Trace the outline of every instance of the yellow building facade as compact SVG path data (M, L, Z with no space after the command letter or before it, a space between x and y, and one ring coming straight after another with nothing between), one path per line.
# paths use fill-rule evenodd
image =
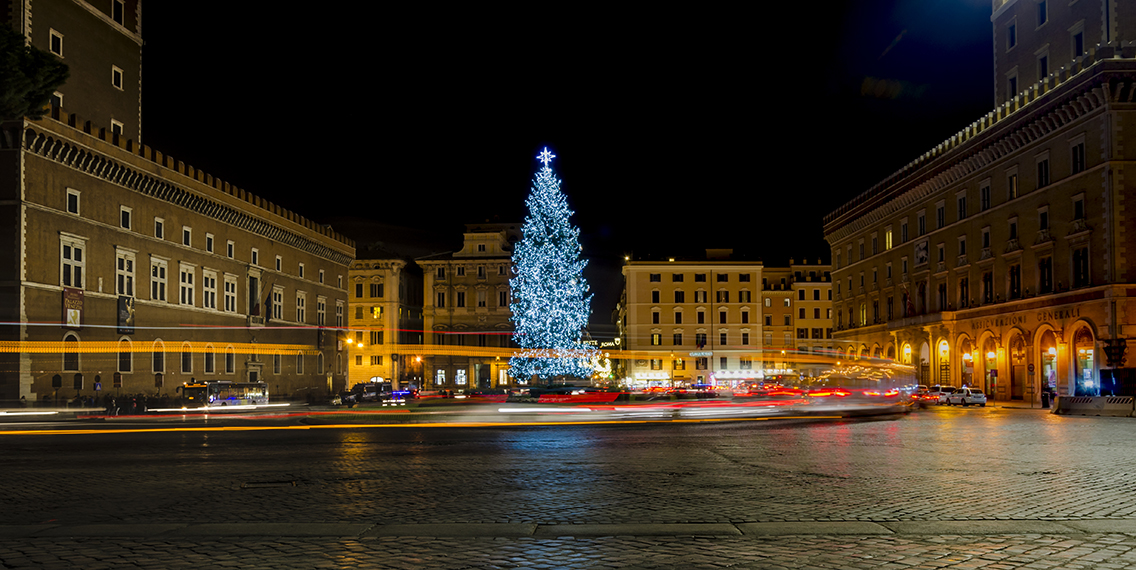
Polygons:
M849 356L893 358L914 365L920 383L981 387L998 399L1039 405L1044 395L1100 395L1129 391L1124 353L1136 329L1136 304L1130 302L1136 277L1128 255L1136 245L1128 204L1136 197L1136 185L1130 177L1136 144L1127 144L1136 128L1134 17L1103 23L1100 15L1119 6L1109 0L1049 4L1037 31L1024 32L1039 16L1039 2L994 2L995 62L999 70L996 108L825 218L825 236L833 251L836 349ZM1029 77L1030 85L1002 80L1001 72L1018 74L1022 53L1048 72ZM1050 59L1032 55L1043 46Z

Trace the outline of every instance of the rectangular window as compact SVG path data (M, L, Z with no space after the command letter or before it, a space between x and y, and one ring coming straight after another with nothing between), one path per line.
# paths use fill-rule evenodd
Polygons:
M967 210L967 199L965 195L957 196L957 209L958 219L961 220L966 218L968 213Z
M151 300L165 302L167 299L167 274L168 266L167 261L151 257Z
M355 283L355 298L363 298L364 294L364 283Z
M159 239L164 239L164 219L160 218L154 218L154 236Z
M1089 259L1088 254L1089 252L1087 246L1074 250L1072 258L1073 260L1073 277L1072 279L1073 287L1085 287L1091 285Z
M1050 175L1049 162L1048 158L1037 161L1037 179L1038 189L1049 185L1050 181Z
M661 282L661 274L654 273L650 273L652 274L649 274L649 282Z
M204 374L215 374L215 354L211 352L207 352L203 354L204 358Z
M482 308L487 307L487 292L480 289L477 293L477 307Z
M503 308L508 308L509 303L508 300L508 291L502 290L498 292L499 298L498 307Z
M1074 174L1082 171L1086 169L1085 156L1085 146L1084 142L1080 142L1071 146L1071 169Z
M50 52L60 57L63 57L63 35L53 29L49 29L49 48Z
M181 372L184 374L188 374L192 373L192 352L187 349L183 349L181 353Z
M250 255L250 261L252 265L257 266L259 265L259 252L257 248L252 248Z
M1044 294L1053 292L1053 268L1052 257L1047 256L1040 259L1038 263L1038 294Z
M445 292L438 292L436 296L436 307L443 308L446 306L445 301Z
M370 283L370 296L373 298L380 298L384 296L384 283Z
M303 323L306 321L306 295L303 293L297 293L296 302L296 322Z
M191 228L183 226L183 245L187 246L191 246L192 242L192 232Z
M321 270L318 271L318 282L322 285L325 281L325 271L321 269Z
M128 230L132 229L132 208L125 206L120 206L120 227Z
M890 250L893 246L892 230L890 227L885 230L885 240L884 246L885 250Z
M217 276L215 272L211 271L202 271L203 308L217 310Z
M124 25L124 4L123 0L113 0L112 5L111 15L114 22L120 25Z
M661 346L661 334L657 333L651 333L651 346Z
M80 215L80 191L72 189L67 189L67 197L66 208L68 213L76 215Z
M112 135L116 135L121 136L123 133L124 123L111 119L111 131Z
M1048 21L1047 4L1047 0L1042 0L1037 3L1037 24L1039 27L1044 24Z
M179 304L183 305L194 306L194 287L195 267L183 265L179 269Z
M121 250L116 253L116 285L115 290L117 295L128 296L134 296L135 264L135 253Z
M963 277L959 279L958 288L959 299L958 304L959 308L966 308L970 306L969 295L969 282L968 277Z
M980 187L980 210L984 211L987 210L991 207L990 200L990 187L988 183L987 183Z
M317 325L321 327L326 324L326 298L322 297L317 297Z
M1015 199L1019 196L1018 187L1018 177L1016 173L1009 175L1007 180L1008 194L1008 198L1011 200Z
M277 255L275 259L275 270L278 272L282 271L282 257L278 255Z
M235 276L226 275L224 278L224 311L234 313L237 311L237 282Z
M719 335L719 346L724 346L728 345L728 333L726 332L720 332Z
M271 300L272 318L278 320L283 320L283 296L284 290L278 287L273 289Z
M456 294L456 298L455 307L462 308L466 307L465 296L465 292L459 290Z
M925 217L924 213L920 212L917 218L917 235L920 236L924 235L926 232L926 228Z
M938 205L936 208L936 227L941 228L945 226L945 207L942 205Z
M214 236L208 232L206 235L206 251L210 253L214 253Z
M1007 50L1011 49L1016 46L1017 40L1016 27L1016 23L1012 23L1007 27L1006 36L1007 45L1006 48Z
M728 274L723 274L721 273L716 275L716 281L720 283L729 281L728 276Z
M904 243L908 241L908 225L906 219L901 223L900 242Z
M299 263L298 268L298 277L300 278L304 278L305 276L305 266L303 263Z
M112 66L112 74L111 79L113 87L119 90L123 90L123 70L116 66Z
M995 297L994 292L993 271L987 271L983 273L982 281L983 279L983 303L987 304L994 302Z
M674 303L685 303L685 292L680 290L674 292Z

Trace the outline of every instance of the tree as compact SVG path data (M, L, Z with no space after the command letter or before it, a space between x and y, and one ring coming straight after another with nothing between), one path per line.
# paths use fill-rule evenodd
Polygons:
M537 376L544 380L560 376L589 377L590 371L587 362L591 355L591 348L581 342L590 312L591 293L582 273L588 261L581 258L581 247L578 240L579 230L568 222L573 213L568 207L566 196L560 190L561 181L554 176L549 164L554 156L546 148L537 158L545 165L536 174L531 192L526 201L529 212L522 227L523 238L516 246L512 255L514 276L510 281L513 301L511 305L515 341L523 351L510 360L513 377L521 379Z
M52 95L69 77L69 68L53 55L28 45L24 37L6 25L0 23L0 120L11 120L23 118L40 119L46 112Z

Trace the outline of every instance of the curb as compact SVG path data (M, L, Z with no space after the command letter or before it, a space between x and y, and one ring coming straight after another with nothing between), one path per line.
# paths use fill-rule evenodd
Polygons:
M485 523L394 524L382 525L363 523L206 523L38 525L0 525L0 539L61 538L140 538L187 539L247 537L344 539L402 537L457 538L555 538L633 536L718 536L759 538L780 536L881 535L1007 535L1037 534L1062 535L1136 533L1136 519L1093 519L1055 521L1037 520L852 521L796 521L741 523L640 523L594 524Z

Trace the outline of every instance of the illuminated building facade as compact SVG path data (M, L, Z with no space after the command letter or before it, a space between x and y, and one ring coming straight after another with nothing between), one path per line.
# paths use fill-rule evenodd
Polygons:
M99 3L31 0L9 10L7 23L68 62L72 76L45 119L9 121L0 126L0 227L7 228L0 243L0 310L3 314L0 399L56 400L112 394L176 395L176 387L189 380L266 380L273 395L320 395L342 387L345 369L333 329L344 326L347 267L355 252L353 242L331 230L141 144L140 119L137 92L141 39L138 1ZM133 46L132 58L122 58L126 79L113 75L105 57L117 62L125 46ZM114 81L133 82L136 91L116 88ZM109 89L87 85L95 77L112 85ZM62 48L50 42L62 36Z
M357 254L359 258L351 264L348 275L349 287L349 330L346 334L348 351L348 379L350 384L367 381L390 381L400 388L423 386L423 355L414 351L415 345L422 345L424 340L422 310L423 282L421 272L418 266L402 258L389 257L390 253L360 247Z
M1136 123L1136 4L1114 0L1082 0L1075 2L993 1L995 109L826 217L825 234L833 255L836 347L847 355L891 357L915 365L921 384L978 385L999 399L1040 404L1043 392L1069 396L1131 392L1131 370L1123 355L1136 329L1136 304L1129 301L1136 275L1127 255L1136 245L1128 203L1136 194L1128 169L1136 154L1136 144L1127 144Z
M763 333L761 301L762 263L754 261L731 261L729 250L708 250L706 261L669 260L665 261L626 260L623 266L624 286L618 319L624 376L635 386L686 386L697 384L733 385L757 380L762 374L761 341Z
M432 389L467 390L515 386L518 382L509 376L508 357L511 353L513 326L511 319L509 281L512 275L512 247L520 238L521 223L467 224L462 249L456 252L429 256L414 260L422 268L424 293L423 300L423 329L435 353L424 359L424 386Z

